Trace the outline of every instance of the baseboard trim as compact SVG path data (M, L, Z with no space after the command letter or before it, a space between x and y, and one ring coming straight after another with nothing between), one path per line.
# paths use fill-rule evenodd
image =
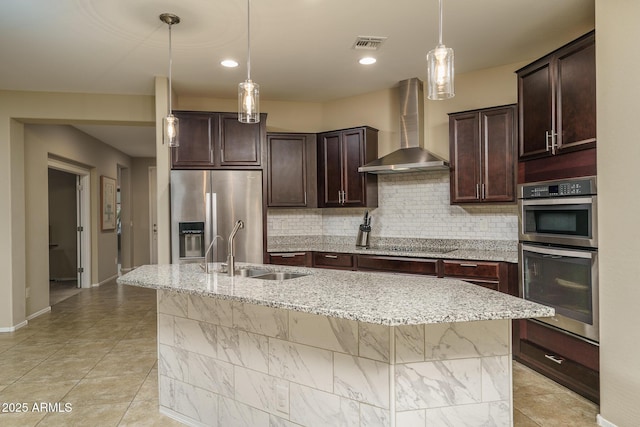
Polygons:
M36 312L28 316L27 317L27 321L31 320L41 315L51 312L51 306L49 306Z
M9 327L0 327L0 333L9 333L14 332L19 329L27 325L29 321L25 320L24 321L19 323L16 325Z
M107 283L118 278L118 275L116 274L96 284L92 284L91 287L98 287Z
M617 427L615 424L608 421L599 414L598 414L596 418L597 424L598 426L605 427Z
M197 427L207 427L207 425L184 415L176 412L172 410L160 405L159 408L159 412L164 415L170 418L180 422L188 426Z

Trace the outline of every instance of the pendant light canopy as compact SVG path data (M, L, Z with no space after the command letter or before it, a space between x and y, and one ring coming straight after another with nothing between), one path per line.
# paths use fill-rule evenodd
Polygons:
M454 54L453 49L445 47L442 41L442 29L443 13L442 0L439 0L439 42L435 49L431 50L427 55L428 75L428 99L433 100L441 100L451 98L455 95L454 90Z
M251 69L250 58L251 54L250 43L250 32L251 0L247 0L247 79L238 85L238 120L242 123L257 123L260 121L259 100L259 85L251 80Z
M180 23L180 19L177 15L169 13L164 13L159 16L160 20L168 25L169 29L169 63L168 86L168 115L163 118L163 144L165 143L171 147L175 147L179 146L178 132L179 128L179 119L172 114L172 59L171 26Z

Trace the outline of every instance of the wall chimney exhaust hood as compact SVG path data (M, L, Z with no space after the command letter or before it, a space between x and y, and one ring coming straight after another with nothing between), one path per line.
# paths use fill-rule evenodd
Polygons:
M401 135L400 144L401 148L393 152L363 166L359 167L358 171L378 174L422 171L449 170L449 162L423 148L424 144L424 105L423 82L416 77L399 82L400 114L400 131Z

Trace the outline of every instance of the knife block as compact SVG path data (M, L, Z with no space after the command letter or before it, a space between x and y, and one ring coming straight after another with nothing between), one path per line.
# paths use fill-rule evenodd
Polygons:
M356 242L356 247L361 247L368 248L370 245L370 230L364 230L360 228L357 235Z

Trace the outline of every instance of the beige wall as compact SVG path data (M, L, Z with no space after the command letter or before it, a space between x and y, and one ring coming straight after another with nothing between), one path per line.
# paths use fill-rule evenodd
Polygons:
M62 125L25 125L24 130L25 164L25 187L26 207L25 211L26 229L26 255L27 263L26 286L30 288L30 298L27 299L26 312L27 317L49 306L49 268L40 261L48 259L48 160L50 156L80 165L91 171L92 265L92 284L98 284L117 276L117 236L115 230L101 231L99 221L99 194L100 176L104 175L113 178L118 177L118 164L129 168L130 158L122 153L70 126ZM39 268L33 268L36 262Z
M27 300L25 296L27 268L32 267L27 261L26 237L25 158L25 134L24 123L58 123L145 124L155 124L155 101L153 96L104 95L89 94L0 91L0 199L4 201L0 206L0 235L5 236L0 242L0 330L10 330L25 323L27 312ZM46 251L39 259L49 259ZM29 307L41 306L39 302ZM45 226L43 233L47 235L48 231ZM99 274L97 268L92 274ZM91 281L98 280L97 275Z
M637 315L640 304L639 262L640 250L640 206L638 184L640 177L638 162L640 158L640 143L638 133L638 99L640 92L640 58L637 45L640 35L637 19L640 14L640 2L628 0L596 0L596 22L598 165L599 258L601 338L600 345L601 415L608 421L620 427L637 426L640 419L640 338Z

